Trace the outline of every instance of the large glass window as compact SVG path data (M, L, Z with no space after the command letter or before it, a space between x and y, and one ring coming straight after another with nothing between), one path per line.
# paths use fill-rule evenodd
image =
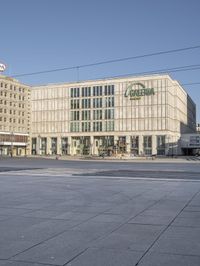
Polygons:
M82 122L82 132L90 132L91 128L91 126L90 122Z
M32 155L36 155L37 153L37 138L32 138L32 152L31 150L32 154Z
M106 109L105 112L105 119L114 119L114 109Z
M57 153L57 138L53 138L55 137L51 138L51 153L52 155L56 155Z
M87 97L91 96L91 87L82 87L82 97Z
M114 107L114 97L106 97L105 100L105 107Z
M82 109L91 108L91 99L82 99Z
M85 110L83 111L82 112L82 120L90 120L90 110Z
M139 137L137 136L132 136L131 139L131 153L135 155L138 155L139 153Z
M62 155L67 155L68 154L67 149L68 151L68 138L67 137L63 137L62 139L61 137L61 149Z
M93 86L93 96L102 96L103 92L102 94L102 86Z
M74 121L79 121L80 116L79 115L79 111L71 111L71 120Z
M105 131L114 131L114 121L105 121Z
M102 120L102 110L100 109L96 110L93 110L93 120Z
M80 96L80 88L71 88L70 92L71 98L81 97Z
M105 95L114 95L114 85L106 85L105 88Z
M93 122L93 131L96 132L102 131L102 122L101 121L99 122Z
M75 99L71 100L71 109L79 109L80 108L79 99Z
M71 122L70 125L70 131L73 132L79 132L80 130L79 124L81 123L78 122Z
M143 138L144 152L145 155L151 155L152 153L152 136L144 136Z
M157 154L160 155L165 155L165 136L159 135L161 136L157 136Z
M41 153L42 155L46 155L47 153L47 138L46 137L42 137L41 140Z
M102 98L94 98L93 101L93 108L102 108Z

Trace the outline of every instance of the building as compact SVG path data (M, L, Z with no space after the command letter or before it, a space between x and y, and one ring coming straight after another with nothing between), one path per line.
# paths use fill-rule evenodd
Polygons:
M185 155L200 155L200 134L198 133L195 133L191 134L185 134L181 135L181 145L182 151L183 151Z
M30 123L30 87L21 83L15 79L0 75L0 155L25 155L30 153L29 145Z
M197 133L200 133L200 123L197 123L196 128Z
M105 79L71 83L55 84L33 87L31 90L31 112L32 116L31 131L31 154L53 154L85 155L118 154L147 155L173 155L182 153L180 138L182 134L188 133L192 133L196 131L196 109L195 104L180 84L168 75L153 75L147 76Z

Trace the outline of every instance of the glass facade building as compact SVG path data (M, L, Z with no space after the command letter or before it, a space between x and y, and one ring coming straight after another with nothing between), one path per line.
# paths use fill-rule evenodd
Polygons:
M72 155L85 154L98 155L102 153L109 154L129 154L135 156L144 155L148 156L153 155L181 154L181 150L179 142L181 134L195 132L196 120L196 108L194 103L186 92L177 81L173 80L169 75L153 75L151 76L119 78L100 80L87 81L75 83L67 83L33 87L31 89L31 103L32 125L31 129L32 147L32 153L41 154L45 150L46 154L64 154ZM45 149L41 148L42 143L40 139L46 138Z

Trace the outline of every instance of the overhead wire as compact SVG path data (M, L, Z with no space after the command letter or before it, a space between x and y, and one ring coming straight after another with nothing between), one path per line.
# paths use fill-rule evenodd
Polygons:
M73 66L68 67L51 69L47 70L32 72L28 73L16 74L11 75L11 77L22 77L27 76L38 75L48 73L63 71L76 69L81 70L79 69L89 67L96 66L120 62L126 61L143 58L167 54L175 53L192 50L200 48L200 45L195 45L197 46L193 46L175 49L162 51L151 53L150 53L139 55L129 57L125 57L116 59L109 60L96 62L94 63L85 64Z

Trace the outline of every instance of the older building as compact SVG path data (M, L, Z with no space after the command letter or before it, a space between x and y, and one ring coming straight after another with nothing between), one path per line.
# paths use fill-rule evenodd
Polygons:
M29 139L30 127L30 87L21 83L15 79L0 75L0 155L24 155L30 153L28 143Z
M196 132L199 133L200 133L200 123L197 123L196 128Z
M136 155L150 155L154 154L165 155L181 154L180 138L183 133L195 132L196 128L196 108L194 103L186 92L177 81L173 80L169 75L155 75L151 76L145 76L95 80L82 82L57 84L33 87L31 91L31 106L32 114L31 137L31 154L67 154L72 155L83 154L93 154L98 155L102 153L110 154L119 154L126 153Z

